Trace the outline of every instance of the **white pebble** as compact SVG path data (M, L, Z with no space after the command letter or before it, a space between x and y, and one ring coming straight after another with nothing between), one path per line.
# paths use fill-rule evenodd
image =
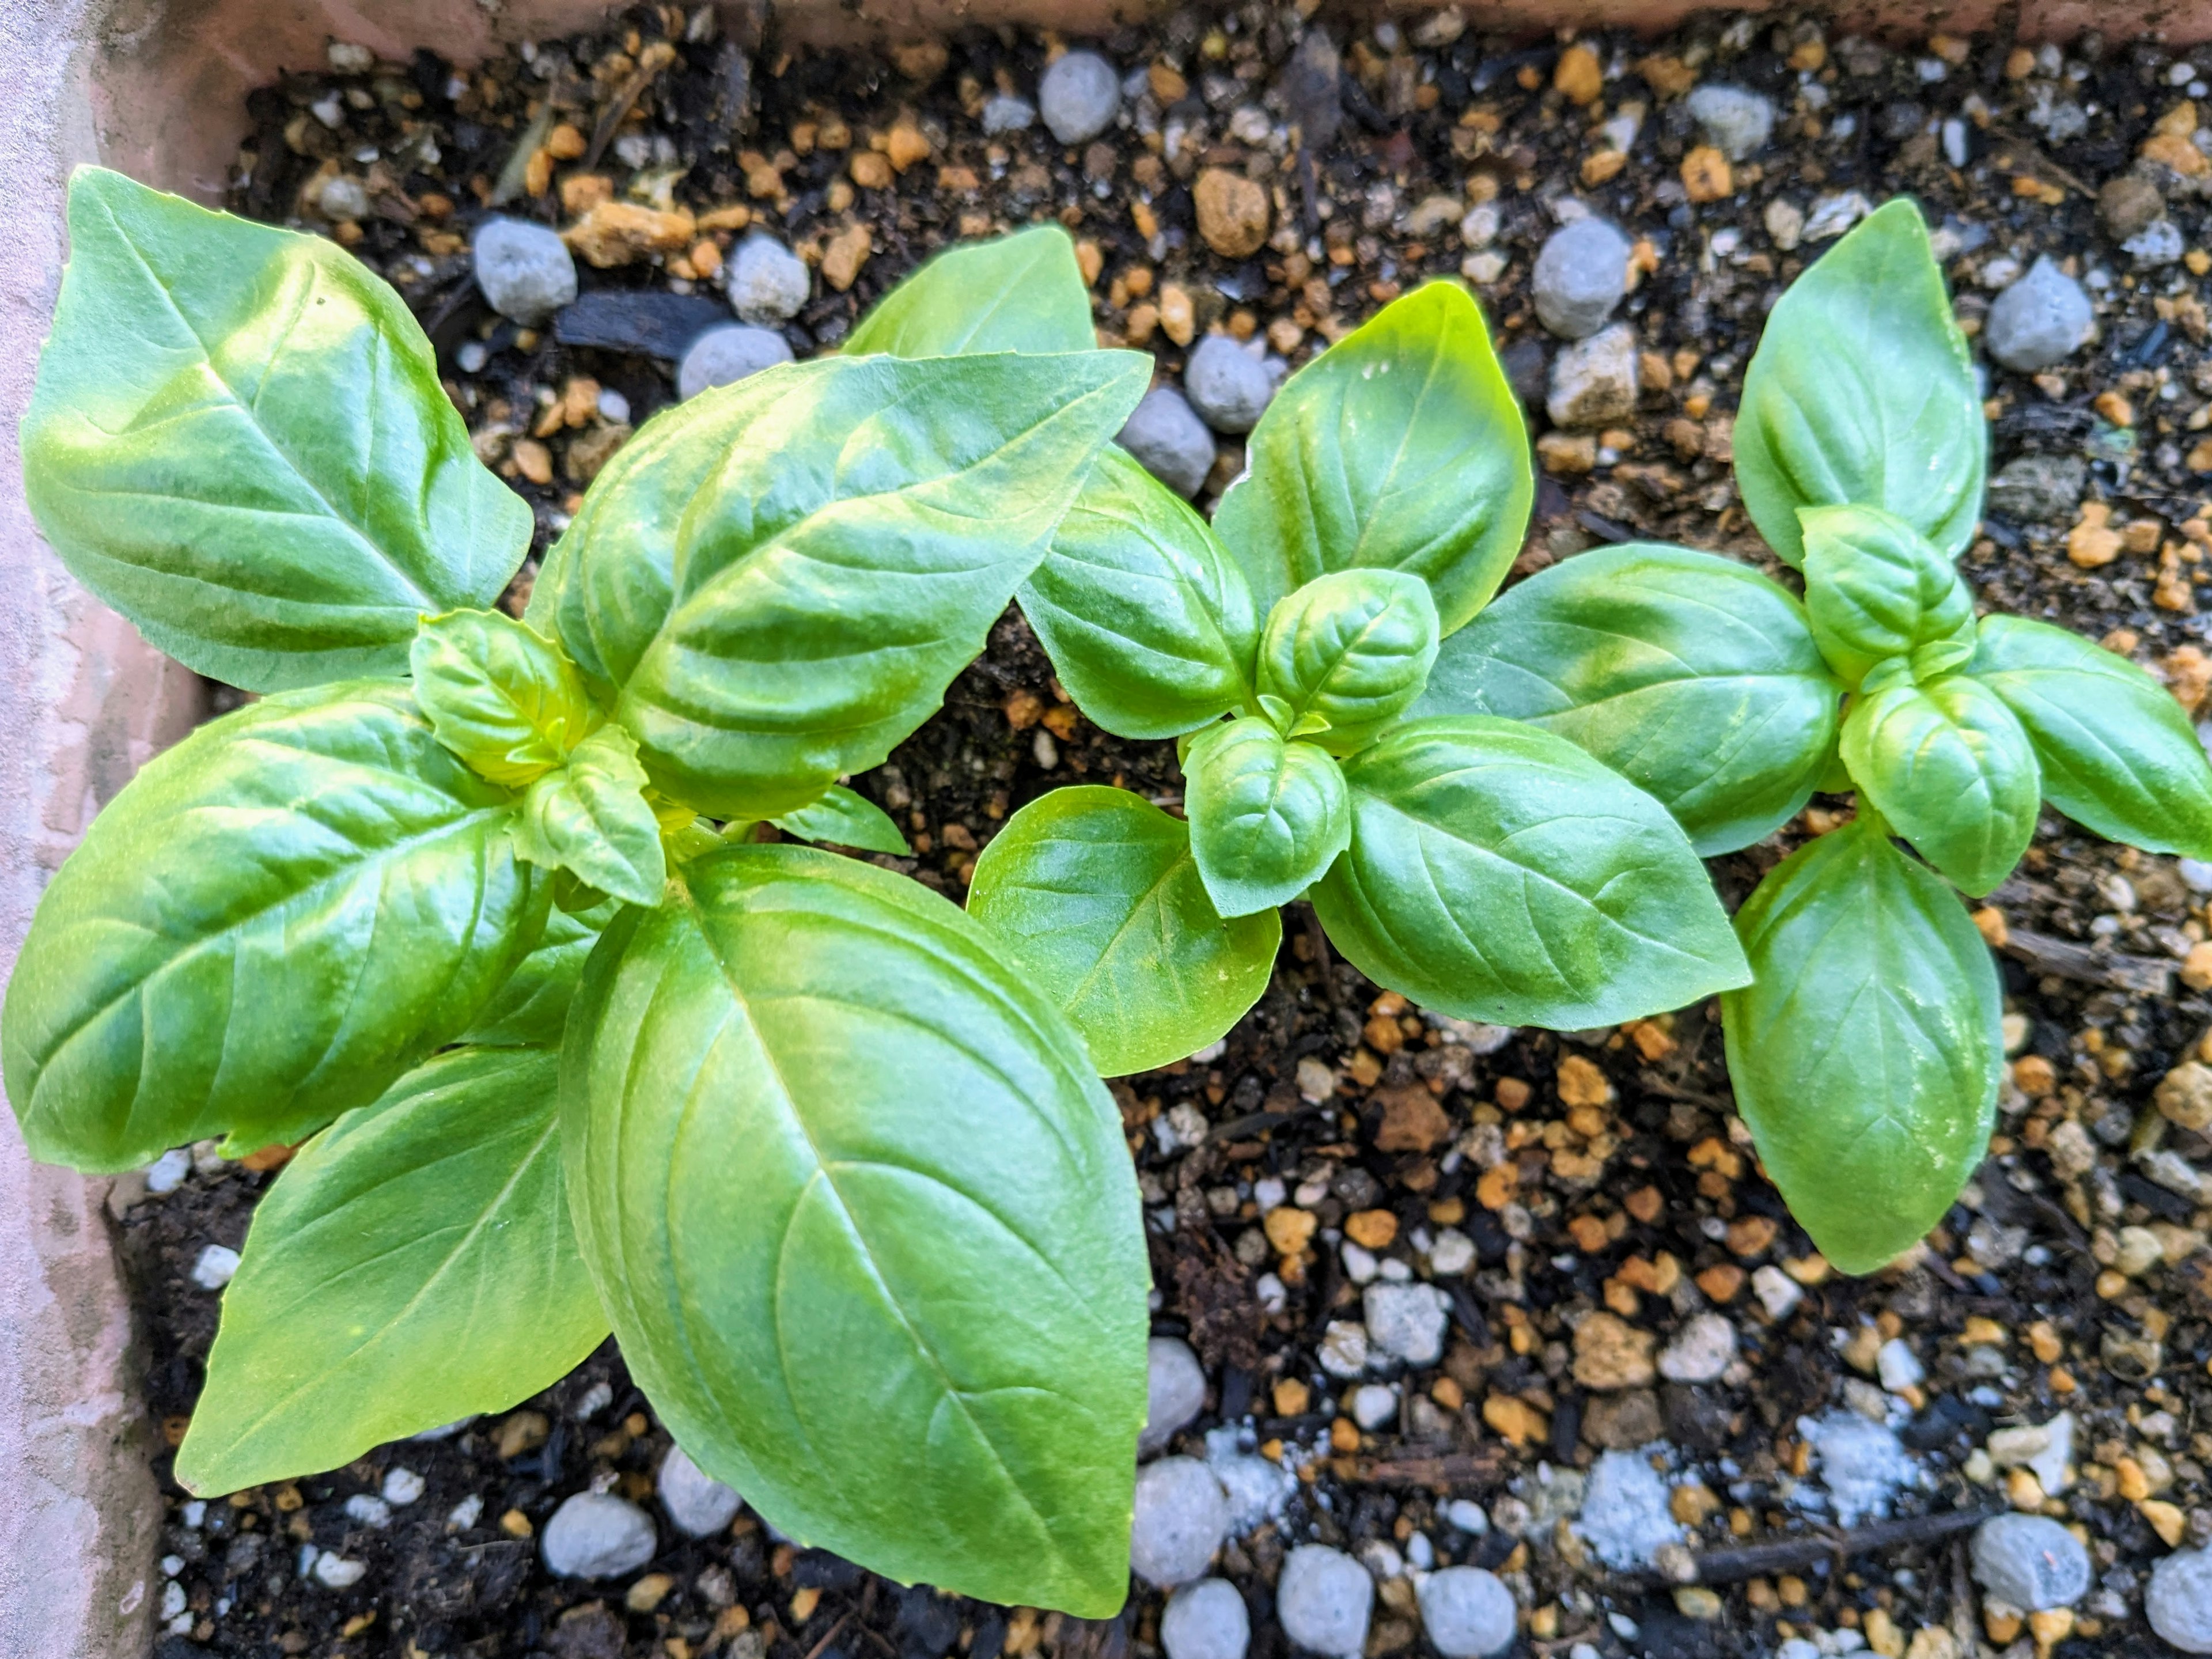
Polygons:
M404 1467L396 1467L386 1474L381 1486L381 1496L387 1504L396 1507L404 1507L419 1500L426 1489L426 1480L422 1474Z
M733 1488L704 1473L680 1447L672 1443L659 1468L656 1489L665 1509L678 1531L696 1539L720 1533L731 1523L742 1506L742 1498Z
M1534 302L1540 320L1550 332L1566 339L1580 339L1597 331L1627 291L1627 262L1632 250L1628 240L1611 224L1595 217L1585 217L1564 226L1547 239L1537 257L1532 279Z
M988 100L981 110L981 123L986 137L1026 131L1036 122L1037 111L1028 100L1011 94L1000 94Z
M1335 1659L1346 1659L1364 1652L1374 1595L1374 1582L1366 1570L1343 1552L1322 1545L1303 1545L1292 1550L1284 1560L1278 1583L1276 1612L1285 1633L1295 1646Z
M2146 1615L2155 1634L2184 1654L2212 1655L2212 1552L2202 1548L2179 1552L2163 1558L2154 1565L2144 1603Z
M1711 82L1698 85L1686 100L1686 109L1710 143L1721 149L1729 161L1741 162L1767 144L1775 120L1774 103L1764 95L1740 87Z
M1917 1386L1925 1378L1924 1369L1905 1340L1900 1337L1886 1341L1878 1351L1876 1358L1877 1372L1882 1388L1893 1392Z
M1970 1553L1973 1577L1996 1598L2029 1613L2072 1605L2089 1590L2093 1570L2086 1549L2064 1526L2044 1516L2007 1513L1984 1522L1975 1532Z
M1757 1269L1753 1275L1753 1291L1771 1319L1779 1321L1788 1316L1802 1300L1802 1289L1779 1268L1770 1263Z
M1660 1547L1682 1540L1682 1528L1672 1518L1669 1491L1643 1453L1609 1449L1601 1455L1588 1476L1580 1519L1576 1528L1601 1560L1619 1571L1650 1566Z
M1480 1504L1472 1499L1456 1498L1445 1505L1443 1513L1446 1522L1460 1532L1474 1536L1486 1534L1490 1526L1489 1517Z
M1147 1465L1139 1474L1135 1486L1131 1547L1131 1570L1156 1588L1169 1589L1202 1577L1228 1531L1227 1498L1218 1480L1206 1464L1190 1457L1170 1456Z
M1731 1322L1723 1315L1709 1311L1692 1317L1657 1358L1658 1372L1668 1381L1688 1383L1709 1382L1720 1378L1736 1355L1736 1334Z
M604 387L596 400L597 411L602 419L611 424L626 424L630 421L631 410L628 398L613 387ZM605 1387L603 1383L594 1387Z
M1487 1571L1470 1566L1455 1566L1427 1575L1418 1586L1417 1597L1423 1625L1431 1644L1447 1659L1482 1659L1505 1650L1516 1635L1517 1610L1512 1593L1498 1577Z
M230 1282L238 1269L240 1259L237 1251L223 1246L211 1244L203 1248L191 1272L191 1281L203 1289L212 1291L222 1290Z
M1147 1345L1147 1417L1138 1442L1139 1456L1148 1456L1164 1449L1176 1433L1197 1416L1204 1406L1206 1382L1203 1369L1189 1344L1170 1337L1150 1339Z
M1160 1620L1160 1640L1169 1659L1244 1659L1249 1643L1249 1615L1241 1593L1227 1580L1208 1577L1176 1591L1170 1598Z
M1984 337L1989 354L2005 367L2027 374L2049 368L2073 354L2087 340L2093 324L2093 307L2082 286L2045 256L2039 256L2026 275L1999 295L1987 313Z
M1364 1294L1366 1333L1370 1344L1383 1356L1418 1367L1432 1365L1441 1359L1450 1304L1445 1294L1431 1285L1381 1283L1370 1286Z
M544 226L505 216L484 219L471 240L476 283L494 310L526 326L538 325L574 300L579 289L573 256L557 234Z
M319 1556L313 1565L313 1577L324 1586L334 1590L343 1590L360 1582L368 1571L365 1563L339 1556L335 1552L325 1552Z
M548 1569L559 1577L610 1578L623 1576L647 1564L657 1551L657 1535L651 1518L637 1506L609 1493L583 1492L567 1498L547 1522L541 1539L541 1552Z
M465 1531L475 1526L481 1516L484 1507L484 1499L479 1495L471 1494L457 1504L448 1513L447 1522L449 1530Z
M150 1194L165 1194L176 1189L190 1175L193 1168L191 1155L188 1148L172 1148L147 1168L146 1187Z
M725 268L725 288L730 304L742 321L757 325L771 324L790 319L805 304L811 294L811 275L805 263L774 238L757 232L745 238Z
M1118 74L1109 61L1091 52L1073 51L1063 54L1047 69L1039 83L1037 106L1045 123L1060 143L1071 145L1086 143L1105 131L1118 112L1121 95Z
M392 1516L392 1506L381 1498L366 1493L357 1493L347 1498L343 1512L351 1520L374 1529L382 1529L389 1526Z
M713 387L735 383L768 368L793 361L793 351L782 335L770 329L742 324L727 324L708 329L696 337L687 348L677 370L677 385L679 398L688 400Z
M1398 1411L1398 1395L1395 1389L1385 1384L1367 1383L1352 1391L1350 1406L1352 1419L1363 1430L1374 1431L1395 1418Z

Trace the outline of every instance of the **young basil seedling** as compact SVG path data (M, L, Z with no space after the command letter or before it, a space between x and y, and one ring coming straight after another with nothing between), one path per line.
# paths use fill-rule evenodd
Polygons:
M1187 823L1128 791L1088 787L1051 793L1017 812L978 859L968 903L1072 1019L1103 1073L1127 1073L1186 1057L1223 1035L1264 991L1281 937L1278 906L1306 893L1340 950L1369 975L1454 1017L1588 1027L1674 1007L1748 977L1740 951L1687 841L1659 804L1559 738L1495 718L1408 720L1443 638L1480 611L1518 551L1534 491L1525 431L1474 301L1458 287L1435 283L1399 301L1291 378L1251 435L1249 472L1227 493L1212 526L1121 453L1105 450L1019 600L1064 684L1093 721L1123 738L1182 739ZM1039 281L1037 301L1082 315L1081 289Z
M2002 883L2027 847L2043 799L2096 833L2150 850L2212 859L2212 770L2181 708L2155 680L2120 657L2040 622L1975 614L1954 562L1976 526L1985 467L1986 433L1971 365L1917 209L1902 199L1880 209L1807 271L1776 305L1747 374L1735 437L1737 482L1754 521L1780 558L1803 571L1804 600L1735 561L1674 547L1636 544L1576 556L1522 583L1445 644L1416 715L1480 713L1522 720L1572 740L1663 800L1705 854L1745 848L1796 817L1817 788L1856 788L1857 820L1806 845L1768 874L1735 918L1756 980L1723 996L1726 1046L1737 1102L1768 1171L1825 1255L1847 1272L1869 1272L1909 1247L1941 1218L1986 1152L2002 1066L2000 988L1988 949L1948 886L1981 896Z
M927 718L1047 550L1098 453L1143 393L1149 360L1094 349L1088 319L1027 301L1037 272L1080 278L1057 227L948 254L859 325L842 356L775 368L656 416L601 473L545 562L524 623L492 609L527 549L530 512L477 461L420 331L397 297L329 243L242 222L88 169L71 182L71 258L22 438L33 511L70 569L188 666L266 695L153 760L106 808L40 902L0 1014L6 1088L36 1157L109 1171L210 1135L232 1152L306 1141L255 1214L176 1475L206 1493L332 1468L383 1441L513 1403L555 1381L614 1329L631 1369L683 1446L785 1532L910 1582L1104 1617L1125 1600L1135 1439L1146 1411L1146 1255L1121 1125L1074 1030L976 921L917 883L817 849L751 841L755 823L862 849L906 850L895 824L837 779L875 764ZM957 356L925 359L949 276L963 296Z

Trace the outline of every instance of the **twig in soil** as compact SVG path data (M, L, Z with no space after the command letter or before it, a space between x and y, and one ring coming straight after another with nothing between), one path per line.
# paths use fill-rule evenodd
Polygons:
M2172 964L2151 957L2101 951L2057 937L2017 928L2010 929L2003 950L2039 972L2140 995L2164 997L2170 989Z
M1503 1475L1503 1457L1495 1452L1455 1453L1380 1458L1339 1458L1331 1460L1331 1470L1339 1480L1352 1484L1420 1486L1443 1491L1457 1486L1485 1486L1495 1485Z
M1707 1583L1731 1583L1808 1567L1826 1560L1839 1564L1849 1558L1931 1541L1971 1529L2004 1510L1996 1507L1981 1507L1875 1522L1850 1529L1824 1528L1802 1535L1763 1544L1703 1552L1692 1556L1692 1575L1687 1582Z
M634 104L677 57L675 47L665 41L656 41L646 46L640 54L637 67L619 87L599 117L583 160L583 170L587 172L596 166L602 154Z
M848 1609L830 1627L806 1654L805 1659L821 1659L822 1655L852 1621L858 1609Z
M1340 1009L1340 1000L1334 978L1333 952L1316 912L1308 908L1304 918L1306 933L1328 1006L1334 1013Z

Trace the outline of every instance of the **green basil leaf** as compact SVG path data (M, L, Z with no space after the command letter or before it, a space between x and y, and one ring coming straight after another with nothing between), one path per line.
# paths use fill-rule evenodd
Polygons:
M1680 830L1661 805L1562 738L1515 722L1478 715L1424 720L1401 726L1345 763L1354 826L1350 850L1312 893L1316 913L1336 948L1372 980L1455 1018L1572 1030L1608 1024L1680 1006L1745 980L1749 973L1706 874Z
M1414 717L1474 713L1522 720L1569 739L1662 803L1704 857L1753 844L1796 816L1810 799L1837 738L1842 691L1814 644L1802 605L1782 587L1736 561L1662 544L1632 544L1578 554L1514 586L1443 645Z
M1021 606L1064 685L1083 712L1102 728L1124 738L1148 739L1178 736L1246 705L1258 624L1244 574L1197 512L1119 447L1101 450L1090 477L1063 520L1048 556L1018 591Z
M1876 665L1891 659L1907 659L1916 678L1930 681L1961 666L1974 652L1974 617L1972 596L1949 559L1904 520L1875 508L1846 506L1807 508L1802 513L1807 612L1813 634L1825 658L1848 685L1859 687Z
M1145 1415L1148 1267L1134 1179L1117 1115L1076 1034L1042 992L1002 960L986 930L921 884L857 860L787 845L734 847L691 862L661 910L628 910L610 927L587 969L563 1048L562 1142L580 1242L630 1368L680 1444L781 1531L898 1579L987 1599L1108 1618L1125 1601L1136 1436Z
M1267 408L1248 442L1249 471L1223 495L1214 527L1244 568L1261 611L1327 572L1358 568L1401 569L1429 583L1445 635L1468 623L1496 590L1519 550L1534 493L1528 439L1517 402L1495 357L1480 312L1463 289L1438 281L1398 300L1291 377Z
M650 907L659 903L667 874L659 821L643 793L647 782L632 737L620 727L605 725L579 745L565 766L539 777L530 787L514 834L517 856L550 870L564 870L598 891L628 902Z
M1280 942L1280 916L1274 908L1225 921L1212 905L1197 869L1188 825L1127 791L1095 785L1055 789L1015 813L977 859L967 910L1004 942L1009 954L1075 1025L1101 1074L1114 1076L1146 1071L1186 1057L1224 1036L1265 992Z
M2212 860L2212 769L2184 710L2163 685L2130 662L2059 628L2016 617L1991 616L1979 623L1978 648L1966 672L1999 696L2024 726L2038 762L2043 793L2058 810L2097 834L2150 850Z
M204 1389L176 1460L176 1479L190 1491L209 1496L340 1467L374 1447L473 1413L501 1411L556 1382L596 1349L610 1328L572 1235L557 1139L558 1054L513 1048L448 1050L408 1073L374 1105L349 1111L301 1150L257 1207L235 1276L227 1289Z
M1794 567L1804 559L1798 509L1856 502L1885 508L1926 536L1949 558L1964 550L1978 520L1986 470L1987 432L1968 347L1955 321L1919 212L1911 200L1899 198L1872 214L1794 283L1771 310L1746 377L1734 434L1735 477L1747 511L1776 553Z
M1320 745L1338 755L1351 752L1420 696L1437 653L1439 635L1436 608L1425 582L1398 571L1346 570L1320 576L1278 603L1268 619L1258 656L1257 682L1262 694L1279 700L1290 714L1285 734L1300 735L1301 726L1316 732Z
M410 653L416 700L445 745L481 775L504 787L520 787L562 763L597 720L579 673L556 646L539 633L496 611L471 610L424 619Z
M1036 354L1085 351L1097 346L1089 295L1078 267L1073 241L1060 226L1048 223L937 254L896 287L855 326L841 348L847 357L878 353L908 358L1009 351Z
M1313 743L1289 740L1267 720L1249 715L1198 733L1186 762L1186 801L1194 854L1206 890L1220 915L1239 918L1287 902L1319 878L1347 846L1352 828L1344 776L1336 761Z
M21 434L25 491L40 528L75 575L158 647L197 672L258 691L300 687L361 674L404 672L419 614L491 603L527 551L531 509L476 459L465 424L442 391L429 343L398 295L331 241L210 212L100 168L80 168L71 178L68 212L71 255Z
M370 1102L419 1060L465 1028L538 939L547 891L512 855L512 797L478 778L443 747L400 682L366 681L283 695L212 721L150 763L107 806L45 891L9 983L0 1031L6 1088L34 1158L95 1171L134 1168L172 1146L228 1132L241 1151L298 1139L347 1109Z
M1907 1249L1941 1219L1984 1155L1992 1124L2002 1059L2001 990L1988 949L1955 895L1931 872L1899 853L1876 825L1863 818L1810 842L1769 873L1739 911L1735 925L1757 977L1722 997L1726 1054L1736 1102L1768 1174L1828 1261L1849 1273L1868 1273Z
M620 908L614 900L605 899L574 914L556 904L550 908L538 945L521 962L457 1041L464 1044L483 1047L558 1047L568 1009L584 963L599 934Z
M800 839L895 855L908 855L913 850L894 821L871 800L842 786L833 786L817 800L773 820L777 828Z
M2021 723L1993 690L1970 678L1954 676L1925 686L1903 683L1857 701L1844 725L1841 750L1854 781L1875 807L1938 871L1969 894L1984 895L2006 878L2033 838L2041 785L2035 753Z
M911 362L881 356L785 365L692 400L714 405L703 424L686 425L684 444L727 441L720 466L689 499L668 552L667 598L650 631L631 605L659 591L663 578L622 568L637 553L663 549L632 526L586 537L552 617L580 666L615 671L621 684L616 715L635 736L654 787L683 804L717 817L772 817L811 802L839 775L872 767L936 708L951 678L981 651L989 627L1038 561L1092 462L1143 390L1150 361L1127 353L1091 352L1048 356L1000 355ZM666 511L664 479L623 510ZM583 625L584 647L570 643L571 617Z

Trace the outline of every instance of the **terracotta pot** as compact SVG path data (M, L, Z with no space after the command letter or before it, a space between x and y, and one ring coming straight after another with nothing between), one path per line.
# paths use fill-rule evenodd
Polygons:
M470 63L503 40L555 36L594 23L609 7L598 0L0 0L0 58L10 77L0 103L0 173L10 185L9 235L0 239L0 975L10 969L40 890L98 809L149 756L189 728L201 711L202 687L81 592L39 541L23 504L15 433L56 291L64 252L60 210L68 167L93 159L206 201L217 198L245 125L244 94L285 69L319 66L332 37L398 57L420 46ZM160 1583L152 1568L161 1510L148 1466L149 1431L126 1359L129 1316L111 1250L106 1183L29 1164L10 1114L0 1116L0 1654L133 1659L145 1653ZM787 33L821 40L865 33L902 40L955 24L1042 20L1078 34L1153 9L1126 0L798 0L778 13ZM2093 26L2116 40L2153 33L2182 44L2212 38L2212 0L2026 0L2018 13L2023 39L2063 39ZM1483 0L1468 6L1485 27L1547 31L1563 24L1664 29L1703 7L1695 0ZM1825 8L1844 26L1903 35L1939 27L1966 33L1995 22L2001 0L1848 0Z

